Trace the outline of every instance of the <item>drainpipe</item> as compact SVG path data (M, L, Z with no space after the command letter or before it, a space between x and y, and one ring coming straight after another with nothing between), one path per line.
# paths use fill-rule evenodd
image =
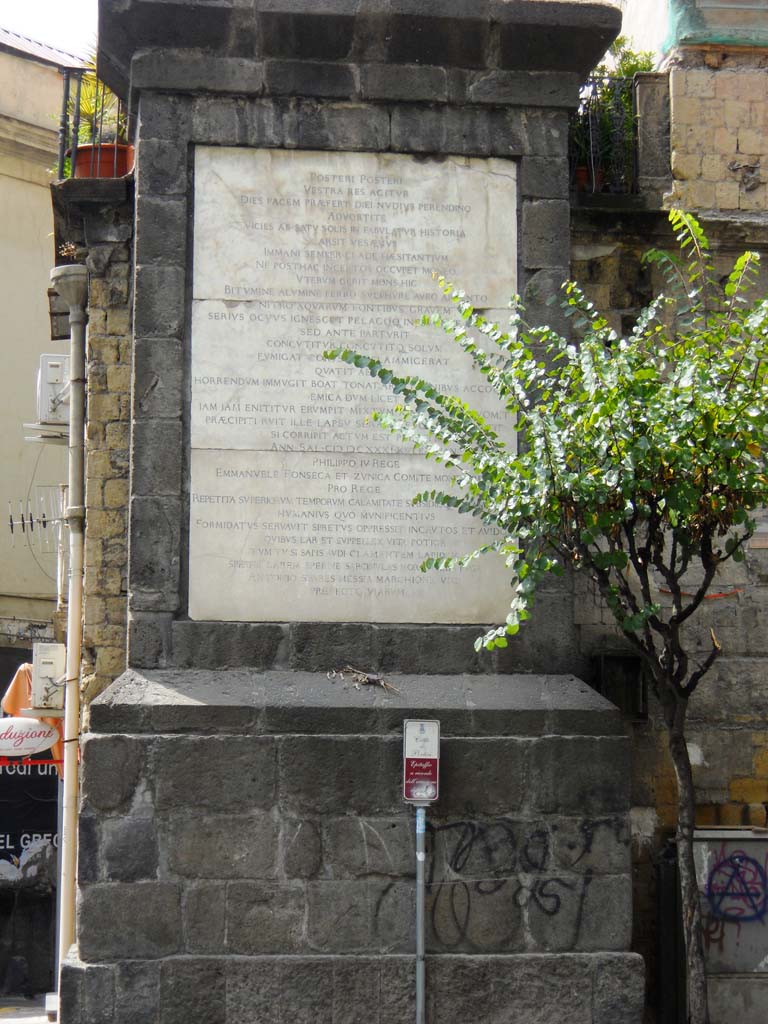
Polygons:
M70 554L68 600L64 734L63 800L60 842L60 908L57 962L59 971L75 938L75 884L76 874L80 705L81 620L83 589L85 496L84 491L85 351L86 306L88 289L88 271L84 265L67 265L53 268L50 275L52 284L69 307L70 335L70 403L68 489L68 505L64 517L68 525Z

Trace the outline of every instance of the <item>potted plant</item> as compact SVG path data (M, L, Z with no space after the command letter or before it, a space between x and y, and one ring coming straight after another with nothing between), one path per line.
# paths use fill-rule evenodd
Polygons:
M606 156L609 150L610 132L599 99L597 84L591 79L583 89L580 107L572 117L570 131L570 149L573 184L577 192L602 192Z
M126 116L121 100L97 77L95 55L88 60L88 70L83 74L71 104L70 114L73 124L73 144L70 151L71 163L71 173L73 177L121 177L133 169L134 147L128 143L126 132Z

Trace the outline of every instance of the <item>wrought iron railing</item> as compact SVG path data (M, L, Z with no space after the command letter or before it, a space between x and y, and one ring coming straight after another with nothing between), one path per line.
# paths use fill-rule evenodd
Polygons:
M127 140L128 121L125 105L96 76L92 67L62 69L64 81L58 135L57 179L72 177L118 177L124 175L132 165L133 151Z
M589 79L582 89L579 109L571 118L569 144L571 187L575 192L626 194L637 192L637 124L634 78L601 76Z

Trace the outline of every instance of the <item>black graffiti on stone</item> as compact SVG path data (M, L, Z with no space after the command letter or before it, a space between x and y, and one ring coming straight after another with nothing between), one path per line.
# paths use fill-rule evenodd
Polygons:
M573 949L578 947L586 896L595 873L592 865L580 870L578 866L593 851L596 834L606 828L623 847L630 841L624 818L582 819L572 834L561 836L556 857L554 847L558 825L552 822L539 824L499 817L488 821L469 819L429 826L427 848L427 900L432 939L439 949L503 950L516 948Z

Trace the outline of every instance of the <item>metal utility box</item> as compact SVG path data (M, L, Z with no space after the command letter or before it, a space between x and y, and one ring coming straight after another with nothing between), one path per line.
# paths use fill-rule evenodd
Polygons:
M32 708L58 710L63 708L65 687L64 678L66 671L66 648L64 644L50 643L34 643L33 649L32 694L31 698Z
M704 939L712 1024L731 1024L736 1019L742 1024L763 1024L768 1018L768 829L711 829L697 831L694 836L694 854L698 884L702 900Z
M69 424L69 356L60 354L41 354L37 383L37 411L38 421L42 424Z

